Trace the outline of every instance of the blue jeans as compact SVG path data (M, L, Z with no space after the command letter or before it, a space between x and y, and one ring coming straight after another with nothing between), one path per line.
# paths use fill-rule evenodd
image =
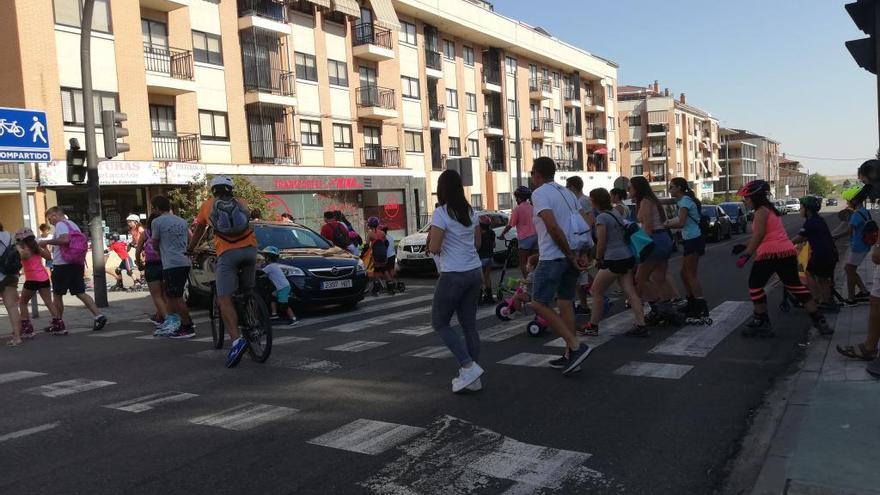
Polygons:
M432 326L462 366L478 360L479 356L480 341L476 326L476 317L478 300L482 281L481 269L476 269L465 272L441 272L435 288L432 311ZM464 337L463 339L449 324L454 313L462 329Z

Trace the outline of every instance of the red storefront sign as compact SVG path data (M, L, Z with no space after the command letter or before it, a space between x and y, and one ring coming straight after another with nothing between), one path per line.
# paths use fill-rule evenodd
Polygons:
M357 177L336 177L324 179L320 178L312 179L288 179L278 178L274 179L274 184L275 190L345 190L362 189L365 187Z

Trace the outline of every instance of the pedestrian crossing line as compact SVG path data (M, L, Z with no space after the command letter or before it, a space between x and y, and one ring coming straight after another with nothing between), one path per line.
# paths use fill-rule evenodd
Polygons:
M314 339L310 337L288 336L284 336L282 337L273 337L272 341L273 345L281 345L312 340ZM212 341L212 338L209 338L205 341Z
M392 330L388 333L397 334L407 335L414 336L421 336L433 332L433 329L431 325L422 325L418 326L405 327L396 330Z
M553 355L529 353L520 353L497 362L498 364L502 364L514 366L537 367L548 367L548 362L559 357L558 355Z
M423 428L405 425L365 419L359 419L332 431L307 441L310 444L370 455L376 455L396 446L423 432Z
M289 417L300 411L296 409L265 404L260 404L248 402L217 413L190 419L190 423L236 431L243 431L250 430L267 423Z
M102 407L135 413L140 413L154 409L154 407L161 404L180 402L199 396L196 394L172 391L152 394L113 404L105 405Z
M4 384L26 379L38 377L47 375L46 373L29 371L17 371L13 372L4 373L0 374L0 384Z
M380 312L384 312L390 309L411 305L431 300L433 299L433 295L425 295L409 298L402 298L398 300L389 302L383 302L381 308L367 307L370 303L364 302L364 306L353 311L343 313L339 313L313 318L304 317L300 321L302 322L297 326L307 326L324 323L339 321L350 321L354 318L363 320L366 315ZM375 301L371 299L370 302Z
M631 310L625 310L601 321L599 325L599 335L591 337L587 336L580 336L579 340L590 345L594 349L631 329L634 325L634 317ZM560 337L543 344L546 346L553 347L566 348L565 340Z
M90 337L108 338L134 334L140 334L144 332L140 330L113 330L115 331L103 332L95 332L88 335Z
M194 319L201 317L206 317L203 321L210 321L209 314L209 310L198 310L196 311L190 311L190 317ZM131 322L136 323L152 323L149 317L144 317L146 318L142 318L134 320L130 320Z
M384 325L405 319L414 316L430 312L431 308L430 306L427 307L421 307L401 312L393 313L365 320L364 319L322 329L322 331L329 332L349 333L363 330L372 326L377 326Z
M328 373L341 368L341 364L332 361L315 359L299 356L293 356L277 355L273 354L264 364L269 367L291 369L310 372L321 373ZM227 351L222 349L207 349L190 355L199 358L211 359L220 362L225 358Z
M751 314L752 303L744 301L725 301L711 310L710 315L713 320L712 324L708 326L688 325L682 328L649 351L653 354L658 354L704 358L734 330L740 326Z
M213 342L213 337L211 336L207 336L209 337L200 337L188 339L185 339L191 342Z
M666 363L659 363L631 361L613 372L617 375L623 375L639 377L646 377L668 379L680 379L694 367L691 365L686 365Z
M480 331L480 337L481 341L495 343L500 342L525 333L523 326L518 322L503 322Z
M325 350L348 352L360 352L382 346L386 345L390 342L370 341L356 340L347 343L326 348Z
M403 356L437 359L453 357L452 352L445 346L427 346L405 354Z
M22 392L36 395L40 395L51 398L61 397L75 394L108 386L115 385L116 382L100 380L90 380L82 378L78 378L27 389Z
M53 429L60 425L60 422L53 422L17 431L2 435L0 435L0 443L11 440L24 437Z

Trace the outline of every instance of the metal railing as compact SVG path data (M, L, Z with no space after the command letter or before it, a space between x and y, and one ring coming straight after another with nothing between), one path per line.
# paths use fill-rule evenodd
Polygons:
M648 155L652 158L664 158L667 156L667 152L666 148L662 148L658 149L649 149Z
M579 100L580 98L578 88L574 87L565 87L564 90L564 99L569 100Z
M283 96L291 96L295 95L295 73L291 71L287 71L279 69L261 68L255 65L249 63L249 59L245 58L244 63L244 85L246 91L254 91Z
M565 158L555 160L557 170L566 171L583 171L583 164L581 160L569 159Z
M377 107L387 109L396 109L395 91L392 89L371 85L369 86L361 86L356 89L356 103L358 107Z
M440 105L429 106L429 120L434 121L441 122L445 122L446 118L445 113L445 105L440 104Z
M604 158L595 155L588 160L588 167L589 171L607 171L607 163Z
M237 4L239 17L254 15L282 22L285 21L285 13L286 9L283 1L277 0L238 0Z
M264 163L278 165L301 165L301 145L299 142L279 140L270 137L264 139L260 138L250 138L249 145L252 163Z
M546 118L542 120L542 126L543 132L550 132L550 133L554 132L554 122L552 119Z
M606 128L593 127L595 128L587 128L585 132L585 137L588 139L606 139Z
M532 92L540 91L545 92L552 92L552 80L548 78L539 77L537 78L529 78L529 91Z
M487 168L491 171L502 172L506 171L506 166L505 168L504 160L500 158L489 157L487 160Z
M442 70L442 55L440 52L426 48L424 51L426 67L437 70Z
M499 112L484 112L484 126L494 128L502 128L502 121L501 116Z
M362 166L377 167L400 167L400 155L398 147L382 147L378 145L365 145L361 150L361 162Z
M152 142L153 158L159 160L198 161L200 158L200 140L198 134L187 134L171 135L160 134L152 136Z
M380 27L370 23L359 23L354 26L353 46L366 45L373 45L388 49L392 49L392 32L388 29Z
M565 132L567 136L581 136L581 131L576 124L570 124L570 123L565 125Z
M194 77L193 55L191 51L168 47L150 43L144 43L144 50L145 68L149 72L159 73L177 79L192 80Z
M490 84L500 85L501 82L500 69L499 67L484 66L482 69L482 78L485 83Z

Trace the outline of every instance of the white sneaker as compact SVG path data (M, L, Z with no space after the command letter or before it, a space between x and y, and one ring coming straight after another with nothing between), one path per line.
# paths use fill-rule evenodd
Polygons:
M475 391L480 391L482 390L481 379L479 378L465 388L468 389L466 390L477 392Z
M456 394L480 378L484 371L476 362L469 368L460 368L458 377L457 377L452 380L452 391Z

